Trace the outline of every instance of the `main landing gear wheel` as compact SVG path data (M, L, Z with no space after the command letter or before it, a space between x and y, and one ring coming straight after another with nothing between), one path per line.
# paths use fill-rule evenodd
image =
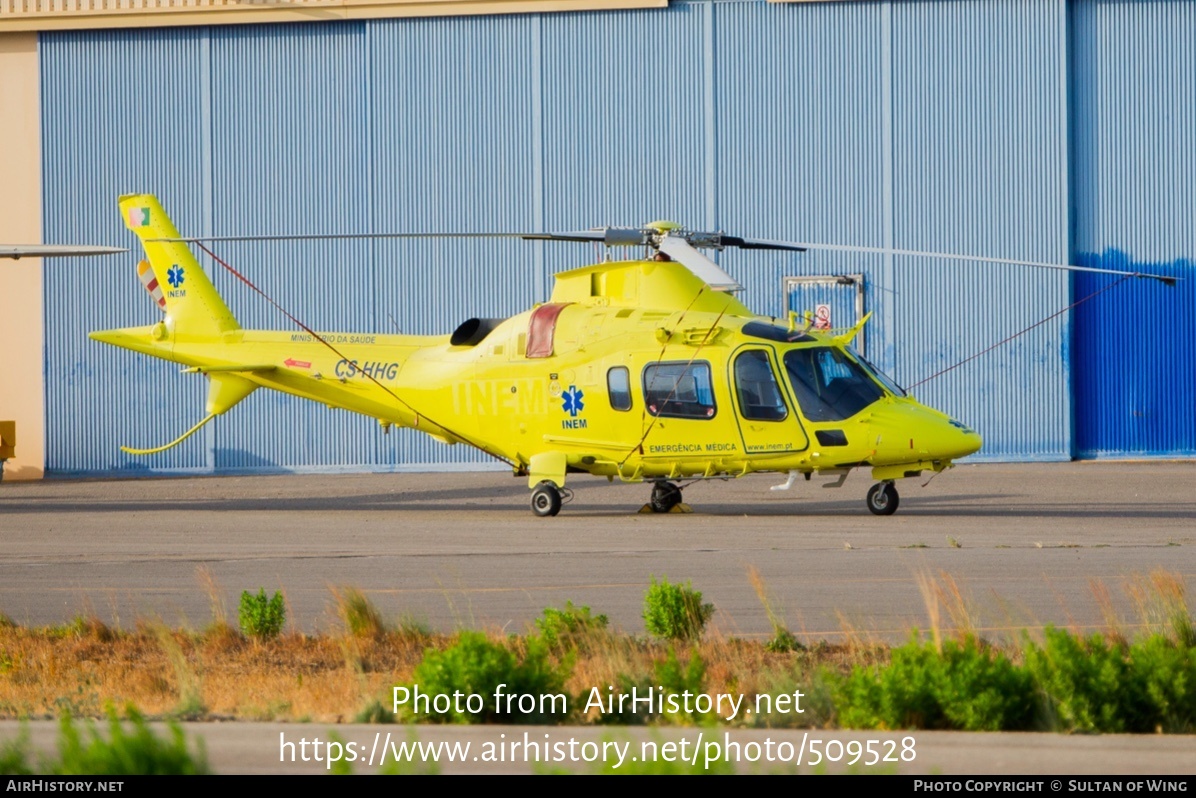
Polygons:
M673 482L661 481L654 484L649 504L654 513L668 513L677 505L681 503L682 497L681 488Z
M866 499L867 508L875 515L890 515L896 512L899 502L898 493L892 481L887 481L876 484L869 489Z
M553 482L544 481L538 484L531 494L531 507L534 514L539 517L545 517L556 516L560 511L562 504L562 496L560 491Z

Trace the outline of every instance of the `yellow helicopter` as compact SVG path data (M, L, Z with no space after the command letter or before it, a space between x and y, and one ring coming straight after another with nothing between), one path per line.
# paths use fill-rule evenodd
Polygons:
M773 472L788 475L787 489L800 476L830 476L838 487L852 469L869 468L875 482L865 503L873 514L890 515L899 507L895 480L943 470L982 447L981 437L968 426L916 401L851 347L868 316L849 330L821 330L812 317L771 318L754 313L736 298L737 282L699 250L733 247L804 251L808 245L754 240L685 230L671 223L564 233L510 234L524 238L647 247L648 259L610 261L559 273L549 301L506 319L469 318L447 336L315 332L296 320L300 331L241 329L188 247L206 239L182 238L154 196L142 194L120 197L121 218L142 242L147 256L137 267L143 284L165 315L150 326L91 332L92 339L177 363L209 380L205 418L173 442L153 449L121 448L134 456L165 452L263 386L375 418L387 432L392 424L417 430L448 444L466 443L510 464L516 476L527 476L533 514L554 517L572 496L566 485L569 474L586 473L653 485L647 508L657 513L684 510L680 481Z

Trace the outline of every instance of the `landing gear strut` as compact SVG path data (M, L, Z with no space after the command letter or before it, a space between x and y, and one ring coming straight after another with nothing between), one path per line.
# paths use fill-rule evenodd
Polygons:
M654 483L649 505L654 513L668 513L677 505L681 503L682 497L681 488L674 483L666 481L658 481Z
M549 481L541 481L531 493L531 507L534 514L539 517L556 516L560 511L562 504L562 494L555 484Z
M898 493L892 481L886 481L873 485L867 493L866 502L868 508L874 515L890 515L896 512L899 502Z

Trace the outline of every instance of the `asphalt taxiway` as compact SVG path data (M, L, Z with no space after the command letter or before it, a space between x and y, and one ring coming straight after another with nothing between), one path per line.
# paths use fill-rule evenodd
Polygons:
M777 475L694 483L683 494L694 513L640 514L649 489L590 477L569 481L576 497L553 519L532 516L525 480L494 472L67 480L0 484L0 610L22 624L58 624L85 613L129 628L141 617L200 628L212 619L212 587L233 611L242 590L284 590L294 627L308 632L332 628L331 588L356 586L388 617L410 617L442 631L465 627L524 631L547 605L587 604L625 632L641 633L643 593L653 578L692 583L717 610L712 625L721 634L763 638L773 629L757 588L762 586L774 611L801 640L835 639L849 633L897 643L932 620L951 623L941 599L958 593L973 626L990 637L1049 625L1098 629L1114 616L1129 629L1144 622L1134 596L1155 571L1192 584L1196 569L1196 465L1192 461L961 465L929 481L904 480L897 515L873 517L864 506L867 476L854 474L839 490L800 480L790 491L772 491Z

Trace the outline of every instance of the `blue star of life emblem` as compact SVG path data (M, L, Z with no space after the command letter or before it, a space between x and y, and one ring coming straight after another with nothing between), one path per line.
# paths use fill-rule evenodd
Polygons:
M171 286L177 289L184 281L184 269L179 266L172 266L168 271L168 275L167 279Z
M563 403L563 410L569 413L571 417L576 417L584 408L584 404L582 400L584 395L582 391L572 384L562 395Z

